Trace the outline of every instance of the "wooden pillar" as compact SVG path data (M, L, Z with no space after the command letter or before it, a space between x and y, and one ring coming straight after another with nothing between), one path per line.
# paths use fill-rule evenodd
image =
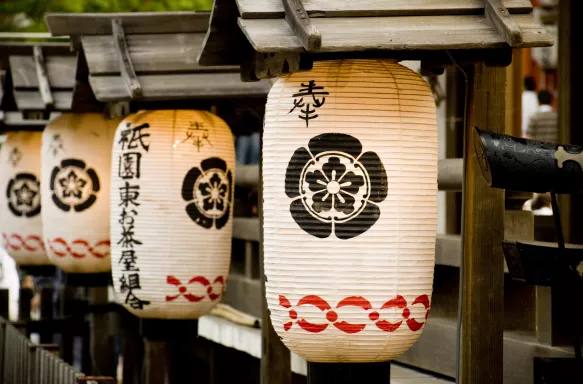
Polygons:
M514 49L512 53L512 64L507 67L507 86L506 109L506 133L518 137L522 137L522 97L523 85L522 64L522 49Z
M260 237L259 249L260 259L260 272L262 303L262 348L261 371L261 384L291 384L292 380L291 363L291 357L290 352L282 342L272 326L266 300L265 291L265 277L263 261L263 198L262 187L263 183L262 176L262 156L260 159L259 199ZM261 136L261 150L263 147L263 136Z
M40 295L40 316L41 320L51 320L53 317L53 306L54 288L47 286L41 288ZM53 342L53 332L50 330L43 330L40 335L40 340L41 344L49 344Z
M90 315L91 348L92 364L93 362L92 373L112 377L116 376L117 366L117 361L115 358L115 349L114 340L110 330L111 320L111 314L98 312ZM98 305L99 304L107 304L108 300L108 288L106 287L93 287L89 288L90 304Z
M504 261L501 245L503 238L504 195L502 190L489 188L481 174L474 149L471 132L474 126L496 132L504 132L505 118L506 68L487 67L482 63L468 68L470 90L469 101L469 113L466 129L464 200L463 213L464 217L463 238L463 258L464 264L462 316L461 384L502 384L503 376Z

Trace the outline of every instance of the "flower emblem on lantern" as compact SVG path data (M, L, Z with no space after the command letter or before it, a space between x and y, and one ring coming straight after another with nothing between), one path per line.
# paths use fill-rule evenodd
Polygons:
M210 229L214 225L217 229L221 229L228 222L230 215L232 196L232 171L227 169L226 161L219 158L213 157L202 161L200 167L193 167L185 176L182 187L182 198L189 203L186 207L186 211L190 218L197 224L204 228Z
M96 172L91 168L86 167L85 161L74 159L66 159L61 161L60 166L55 166L51 174L50 181L50 188L52 192L52 199L58 208L67 212L72 208L77 212L83 211L92 206L97 199L96 193L100 191L100 183Z
M290 212L297 224L306 232L318 238L327 238L333 233L340 239L350 239L362 234L375 224L381 213L377 204L385 200L388 192L386 171L378 155L370 151L363 153L362 145L358 139L347 134L329 133L313 137L309 142L307 147L298 148L294 153L287 167L285 183L285 192L289 198L294 199L290 204Z
M41 209L40 196L40 183L34 175L30 173L17 173L9 182L7 186L6 195L8 199L8 206L10 210L14 215L19 217L23 216L28 217L33 217L40 213Z

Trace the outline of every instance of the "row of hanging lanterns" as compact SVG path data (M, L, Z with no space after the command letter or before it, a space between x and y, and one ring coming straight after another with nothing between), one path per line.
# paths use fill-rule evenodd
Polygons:
M433 277L437 211L437 136L435 103L429 87L419 75L391 60L347 60L315 63L313 70L280 77L269 93L265 116L263 158L264 259L267 302L275 329L288 348L312 362L361 362L389 360L408 349L418 339L429 314ZM2 229L13 228L20 237L35 236L44 240L50 260L68 272L106 271L111 264L115 289L126 308L139 317L166 318L196 318L210 310L220 298L226 285L231 251L233 193L235 160L232 135L228 126L217 116L201 111L144 111L127 117L118 125L97 115L67 115L50 124L44 131L40 185L43 229L38 216L7 216L5 206L20 197L9 197L2 205ZM17 136L28 145L26 151L39 154L39 134L12 134L1 154L3 167L10 154ZM0 188L4 188L19 173L33 173L38 180L40 163L38 159L10 168L10 175L2 176ZM47 257L41 252L28 258L13 253L19 263L34 259L43 264Z

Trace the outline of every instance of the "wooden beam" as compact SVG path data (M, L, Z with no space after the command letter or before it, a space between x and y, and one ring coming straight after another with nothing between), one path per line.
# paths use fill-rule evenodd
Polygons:
M75 56L56 56L50 55L46 48L42 48L48 80L51 88L57 88L61 89L68 88L73 88L75 84L76 61ZM39 86L35 63L32 53L30 56L16 55L9 56L10 70L13 86L18 89L23 88L38 88Z
M302 2L310 17L358 17L369 16L373 17L386 16L421 15L437 15L484 14L484 0L456 0L438 1L416 0L366 0L337 2L339 0L311 0ZM284 18L284 8L281 0L236 0L242 17L247 19L272 18ZM532 5L529 0L503 0L503 4L513 13L531 13Z
M511 47L519 45L523 42L523 35L521 27L516 21L507 8L506 8L501 0L485 0L485 16L491 21L498 32Z
M50 84L48 78L47 70L42 50L42 47L36 45L33 49L33 54L39 91L46 110L52 110L54 107L54 100L52 96Z
M310 19L312 23L324 37L319 52L345 52L391 50L404 50L408 51L427 50L508 48L507 42L498 32L495 27L482 16L474 15L461 15L457 16L411 16L389 17L321 18ZM239 19L238 23L255 50L262 53L283 52L305 52L302 43L284 19ZM540 24L530 15L515 15L513 17L523 31L523 41L519 47L539 46L551 46L553 42L552 38ZM351 33L345 32L348 25Z
M114 40L121 76L131 100L142 98L142 88L134 69L129 52L121 19L117 18L118 19L112 19L111 23L112 33Z
M49 13L45 15L45 21L50 32L53 36L74 35L112 35L111 19L121 19L127 34L151 34L174 33L205 33L208 27L209 19L209 12L131 12L129 13Z
M318 51L322 43L322 36L318 30L311 22L307 12L306 11L301 0L282 0L285 11L285 19L295 34L299 39L305 50L309 52L314 51Z
M463 278L461 366L461 384L503 383L503 325L504 303L504 261L501 245L504 235L503 215L504 211L504 199L503 190L489 188L481 173L472 140L472 130L474 126L487 126L495 132L504 132L506 79L504 68L490 68L481 63L467 69L469 73L470 97L468 104L471 108L465 132L466 136L464 202L463 252L464 268Z
M167 74L143 75L139 77L142 90L142 100L168 100L204 98L266 97L272 84L267 80L250 83L242 83L239 73L193 73L189 74ZM113 101L128 100L127 90L120 76L89 76L89 82L98 101Z

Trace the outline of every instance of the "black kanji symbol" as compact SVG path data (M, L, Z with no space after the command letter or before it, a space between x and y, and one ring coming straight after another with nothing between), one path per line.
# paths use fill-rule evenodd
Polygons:
M123 266L123 271L139 271L139 270L136 265L137 259L136 255L134 250L123 250L120 258L118 264L122 264Z
M145 306L150 304L150 302L149 301L145 301L140 299L130 290L127 295L125 299L125 304L128 304L131 308L136 309L143 309L144 307Z
M116 243L120 245L121 245L122 248L133 248L134 245L140 245L143 243L142 242L134 238L135 234L134 227L133 225L126 225L128 226L123 225L122 228L121 239Z
M120 202L119 206L122 206L126 208L131 204L135 206L141 205L136 201L139 196L140 185L131 185L126 181L125 185L119 188L120 194L120 198L121 202Z
M204 128L204 123L194 122L190 122L190 126L187 129L186 134L186 138L182 142L184 143L191 139L192 139L192 144L197 147L197 150L200 151L200 148L205 146L205 140L211 147L212 145L209 138L209 132L207 128Z
M120 156L119 161L118 172L118 176L123 179L134 179L132 178L140 179L140 163L142 154L138 152L131 152L129 153L124 153Z
M298 93L293 94L294 100L293 102L294 106L288 113L289 114L293 112L298 107L302 113L298 117L306 122L306 127L308 127L309 121L318 117L318 114L315 114L317 108L319 108L324 105L326 98L322 97L330 93L323 91L324 87L322 86L316 86L315 80L310 80L308 84L301 83L302 87ZM304 101L304 96L312 96L312 101ZM320 98L316 97L318 96L323 96Z
M143 131L151 126L147 123L142 124L136 127L131 127L131 123L126 123L126 129L121 131L121 137L118 143L121 144L122 150L129 149L134 149L138 148L138 143L145 151L149 151L149 144L144 143L144 138L150 137L150 134Z

